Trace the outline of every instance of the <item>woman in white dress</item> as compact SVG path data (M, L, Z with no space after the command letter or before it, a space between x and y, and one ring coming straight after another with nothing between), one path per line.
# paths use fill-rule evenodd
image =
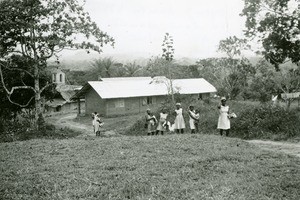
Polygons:
M164 132L166 129L163 125L164 125L165 122L166 124L167 119L168 113L167 113L165 108L163 108L161 114L160 112L160 117L158 123L157 129L156 131L156 135L160 134L159 133L160 131L163 136Z
M227 131L226 132L226 136L230 135L229 134L230 126L229 111L229 107L230 106L226 105L226 99L227 98L223 97L221 99L221 105L218 106L219 114L218 123L218 127L216 127L220 130L220 134L222 137L223 133L223 130Z
M176 107L175 112L176 116L174 126L174 128L178 134L179 132L184 133L185 125L184 119L183 116L183 111L181 107L181 104L180 103L176 103Z

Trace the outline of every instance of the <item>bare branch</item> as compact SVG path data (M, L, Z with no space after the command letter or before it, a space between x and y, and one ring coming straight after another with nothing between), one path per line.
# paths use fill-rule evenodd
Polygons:
M34 96L31 97L29 101L25 104L20 104L13 101L12 101L10 97L12 95L7 95L7 97L10 103L11 103L20 107L27 107L34 98Z
M41 89L40 92L41 93L46 89L52 85L55 85L55 83L51 83L49 84L48 84Z
M0 65L0 76L1 82L3 86L3 87L8 95L11 95L15 90L26 89L30 89L34 91L36 94L36 91L33 87L29 86L16 86L12 87L10 91L9 91L4 82L4 80L2 71L2 67L1 67L2 65Z
M3 65L2 66L6 69L12 71L19 71L24 72L33 78L34 77L33 74L32 74L28 71L23 69L17 68L16 67L10 68Z

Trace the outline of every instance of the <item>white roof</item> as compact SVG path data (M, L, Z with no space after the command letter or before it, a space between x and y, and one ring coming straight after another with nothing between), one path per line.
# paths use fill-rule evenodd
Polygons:
M153 96L168 95L168 85L170 85L169 79L162 77L155 78L147 77L123 77L121 78L103 78L102 81L89 81L88 83L97 93L100 97L104 99L117 98L140 97L147 96ZM181 94L190 94L209 93L216 92L216 88L202 78L196 79L177 79L173 80L173 84L174 92L178 92Z
M177 79L173 80L173 84L175 91L175 92L179 92L181 94L192 94L205 93L209 93L216 92L216 88L204 79L203 78L199 78L197 79Z

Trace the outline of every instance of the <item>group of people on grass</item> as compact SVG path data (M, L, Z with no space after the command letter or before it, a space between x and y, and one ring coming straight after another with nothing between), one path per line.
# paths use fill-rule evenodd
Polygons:
M145 129L147 129L147 135L156 135L160 134L163 135L165 131L175 132L183 134L186 127L185 122L183 115L183 110L180 103L176 103L176 107L174 111L175 119L173 124L168 119L169 114L167 113L167 109L163 108L159 115L159 119L158 120L149 108L146 112L145 123ZM219 116L217 128L220 130L220 135L223 135L224 130L227 137L230 130L230 118L233 118L237 116L233 113L230 114L228 105L226 105L226 97L221 97L221 103L218 107ZM192 134L199 133L200 110L198 109L195 110L193 105L190 105L188 110L189 120L189 126ZM104 124L97 112L92 113L93 121L94 132L96 136L100 136L100 129Z
M180 103L176 103L176 107L174 111L175 119L172 125L168 119L168 114L165 108L163 108L159 115L158 121L155 116L150 109L147 109L145 128L147 129L147 135L155 135L162 134L166 131L174 132L183 134L186 127L183 115L183 110ZM218 107L219 116L217 128L220 130L220 135L223 135L224 130L227 136L229 135L230 125L230 119L237 116L233 113L229 114L229 107L226 103L226 97L221 97L221 103ZM192 134L198 133L199 131L200 110L198 109L195 110L193 105L190 105L187 112L189 116L189 126Z

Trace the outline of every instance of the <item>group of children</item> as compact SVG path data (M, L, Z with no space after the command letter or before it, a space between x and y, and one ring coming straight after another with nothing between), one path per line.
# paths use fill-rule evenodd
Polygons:
M180 133L184 133L184 129L186 128L184 119L183 114L183 110L180 103L176 103L176 108L174 112L175 118L173 125L168 120L168 114L165 108L163 109L159 116L159 120L156 119L155 115L153 115L150 109L147 109L145 128L147 129L147 135L158 135L160 132L163 136L165 130L166 131ZM218 121L218 125L217 127L220 131L220 135L223 135L223 131L225 131L227 136L229 135L230 125L230 119L237 116L233 113L229 113L229 107L226 103L226 97L221 97L221 103L218 107L219 116ZM199 109L195 110L193 105L190 105L187 112L189 116L189 124L192 135L193 134L197 133L199 130L198 126L199 122L200 114Z
M184 119L183 114L183 110L180 103L176 103L176 108L174 111L175 119L173 125L168 120L168 116L167 109L163 108L159 116L159 120L157 120L154 114L152 114L151 110L147 108L147 113L145 119L146 120L145 125L145 129L147 129L147 135L156 135L160 134L163 135L165 131L180 133L184 134L184 129L186 128ZM220 135L223 135L223 131L225 131L227 136L229 135L230 125L230 118L234 118L237 116L233 113L229 114L229 107L226 103L226 97L221 97L221 103L218 107L219 116L218 121L218 125L217 127L220 131ZM187 112L189 116L189 124L192 135L193 134L197 133L199 130L198 126L199 122L200 114L199 109L195 110L193 105L190 105ZM100 136L100 129L104 124L96 111L91 115L93 115L93 121L94 133L96 133L96 136Z
M172 132L176 131L178 133L184 133L184 129L186 128L184 119L183 114L183 110L180 103L176 103L176 108L174 112L175 116L174 124L172 124L167 120L168 116L168 114L165 108L160 113L159 120L156 119L155 115L153 115L150 109L147 109L145 128L147 129L147 134L150 135L158 135L159 133L163 135L165 131L169 131ZM198 130L198 124L200 116L199 111L194 109L194 106L190 105L189 108L188 112L189 116L189 123L192 135L199 131Z

